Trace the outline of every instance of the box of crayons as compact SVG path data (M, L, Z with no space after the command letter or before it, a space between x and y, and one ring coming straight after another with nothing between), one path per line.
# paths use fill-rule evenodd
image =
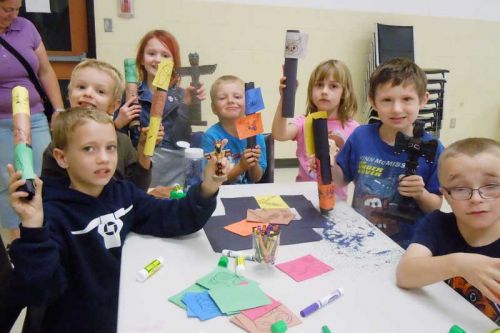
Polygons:
M253 239L253 248L255 252L255 261L268 264L274 264L276 259L277 251L280 241L280 226L276 224L269 224L255 227L254 226L252 235Z

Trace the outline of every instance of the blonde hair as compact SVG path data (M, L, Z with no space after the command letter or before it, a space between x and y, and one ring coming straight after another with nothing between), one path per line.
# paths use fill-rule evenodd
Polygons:
M442 179L442 168L444 161L450 158L455 157L461 155L472 157L476 156L482 153L490 153L490 154L500 158L500 143L495 140L487 138L468 138L461 140L457 141L448 146L439 157L438 166L438 174L440 179Z
M92 68L96 70L107 74L114 82L114 87L112 87L114 100L121 100L124 90L124 82L122 74L113 66L109 63L94 59L86 59L78 64L73 70L71 74L71 78L68 87L68 91L71 91L73 89L76 82L76 77L79 71L85 68Z
M232 75L224 75L215 80L211 87L210 91L210 95L212 104L213 104L216 98L217 90L220 85L226 83L236 83L240 84L244 87L245 84L243 80L236 76Z
M347 66L342 61L331 59L322 62L314 69L310 76L307 94L307 102L306 115L318 111L317 107L312 103L312 95L313 89L316 83L332 77L337 82L342 86L343 90L338 110L338 118L343 126L348 120L352 118L357 111L357 99L353 87L351 74Z
M114 127L113 121L106 112L97 109L93 107L73 107L75 108L70 108L63 112L61 112L55 120L52 136L52 141L54 145L54 148L65 149L70 141L72 135L76 129L89 121L94 121L101 124L108 124Z

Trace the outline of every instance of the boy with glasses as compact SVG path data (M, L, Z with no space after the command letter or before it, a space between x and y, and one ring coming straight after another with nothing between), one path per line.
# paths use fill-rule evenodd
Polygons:
M451 207L453 212L447 213L436 211L426 216L416 231L413 240L397 267L397 285L404 288L417 288L444 280L453 288L472 303L486 315L496 323L500 323L500 170L500 143L494 140L482 138L469 138L454 143L445 149L439 160L438 174L441 186L440 190Z

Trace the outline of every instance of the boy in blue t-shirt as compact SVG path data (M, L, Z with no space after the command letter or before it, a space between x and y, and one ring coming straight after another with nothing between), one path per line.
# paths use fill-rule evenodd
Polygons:
M496 323L500 325L500 168L500 143L492 139L478 138L468 138L454 143L445 149L439 160L439 177L441 185L441 192L451 207L453 213L434 212L426 216L417 229L411 244L402 258L397 269L397 284L404 288L417 288L444 280L454 289Z
M410 60L396 58L388 61L377 68L370 78L369 101L373 108L377 110L381 122L358 127L351 135L342 149L338 154L332 168L335 186L344 186L353 180L355 184L353 207L395 241L404 248L408 247L417 220L425 214L441 208L442 198L439 194L439 185L437 177L437 160L444 147L439 143L434 162L430 165L420 157L416 175L403 177L408 156L406 152L399 155L395 154L394 147L397 133L401 132L409 137L413 136L414 124L420 109L427 103L426 76L422 69ZM403 210L397 208L403 196L412 198L410 205ZM426 132L422 138L425 142L433 137Z
M210 91L212 110L214 114L218 116L219 122L209 128L203 137L202 146L205 153L210 153L214 151L214 142L224 139L228 140L226 147L230 152L229 161L234 165L228 174L228 183L236 184L255 183L260 180L267 166L265 143L263 135L259 133L256 137L256 147L251 149L247 149L247 139L239 139L236 127L236 121L245 115L245 94L244 83L240 78L230 75L226 75L219 78L213 83Z

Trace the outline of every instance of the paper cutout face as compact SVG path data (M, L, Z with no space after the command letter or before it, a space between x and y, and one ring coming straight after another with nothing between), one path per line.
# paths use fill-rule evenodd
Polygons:
M259 112L237 119L236 123L236 127L239 139L245 139L254 136L258 134L263 133L263 127L261 113Z
M304 58L306 54L307 47L308 41L308 34L297 32L287 32L286 36L285 49L284 54L285 58Z
M169 59L163 59L158 66L157 72L154 79L152 83L155 87L160 88L164 90L168 90L169 85L172 72L174 65L173 61Z

